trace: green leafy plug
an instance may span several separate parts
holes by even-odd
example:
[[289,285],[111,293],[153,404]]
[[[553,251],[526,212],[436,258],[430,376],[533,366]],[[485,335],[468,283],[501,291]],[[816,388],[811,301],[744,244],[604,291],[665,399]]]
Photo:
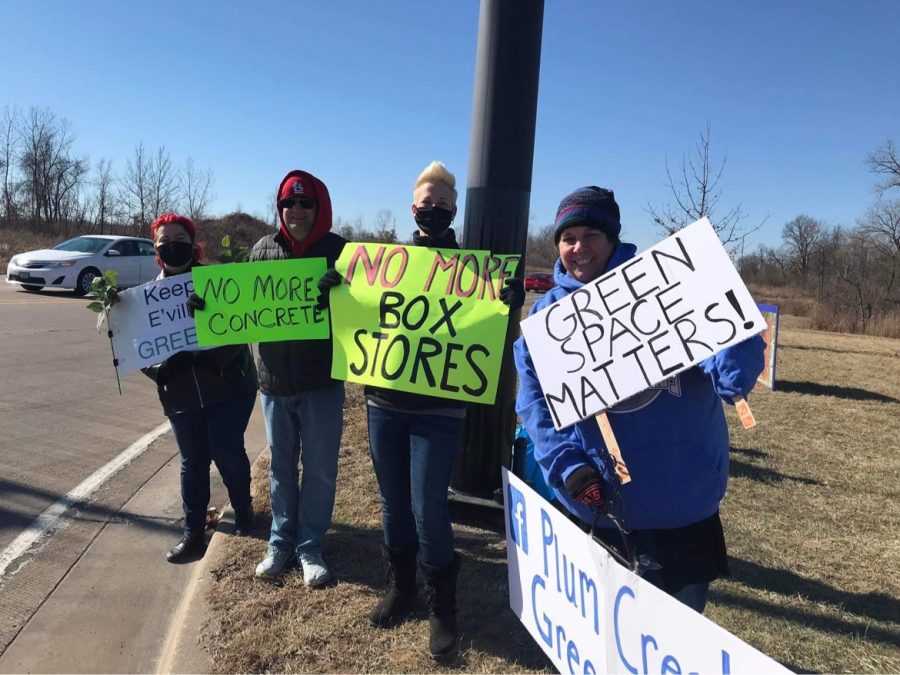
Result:
[[109,310],[119,299],[119,290],[117,286],[117,272],[113,270],[109,270],[102,275],[95,277],[92,282],[92,295],[97,299],[86,305],[89,310],[98,314],[97,327],[99,333],[102,329],[103,324],[108,318]]
[[225,234],[220,243],[221,249],[219,257],[222,263],[241,262],[246,262],[249,258],[249,251],[248,247],[239,245],[232,247],[232,241],[230,235]]

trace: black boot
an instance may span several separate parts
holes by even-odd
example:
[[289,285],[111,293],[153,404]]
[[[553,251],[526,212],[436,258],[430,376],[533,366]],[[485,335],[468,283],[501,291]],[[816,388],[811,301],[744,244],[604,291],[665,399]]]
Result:
[[370,623],[379,627],[390,627],[400,622],[407,617],[412,610],[417,593],[416,580],[416,552],[392,548],[382,544],[382,555],[388,566],[389,584],[387,592],[372,610],[369,617]]
[[171,563],[180,563],[201,558],[206,548],[205,533],[194,534],[185,532],[180,541],[167,552],[167,560]]
[[429,612],[430,636],[429,647],[432,658],[439,661],[454,657],[457,652],[456,591],[456,583],[460,562],[459,556],[454,553],[454,561],[448,565],[439,567],[420,564],[426,583]]
[[252,536],[255,526],[255,518],[252,506],[247,506],[246,509],[234,510],[234,534],[237,536]]

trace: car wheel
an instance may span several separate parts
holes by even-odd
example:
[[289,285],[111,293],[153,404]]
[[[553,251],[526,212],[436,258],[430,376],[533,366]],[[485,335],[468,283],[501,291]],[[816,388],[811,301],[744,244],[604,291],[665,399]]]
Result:
[[43,286],[39,285],[26,284],[22,284],[22,288],[27,291],[32,292],[40,292],[43,288]]
[[92,282],[94,278],[100,275],[100,271],[98,269],[90,267],[82,270],[77,279],[74,291],[76,296],[83,296],[92,291]]

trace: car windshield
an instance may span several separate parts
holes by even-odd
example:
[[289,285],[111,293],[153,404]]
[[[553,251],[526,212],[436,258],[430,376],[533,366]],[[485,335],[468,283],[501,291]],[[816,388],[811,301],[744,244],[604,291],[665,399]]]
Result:
[[98,253],[109,243],[109,239],[94,237],[76,237],[52,247],[53,250],[89,253]]

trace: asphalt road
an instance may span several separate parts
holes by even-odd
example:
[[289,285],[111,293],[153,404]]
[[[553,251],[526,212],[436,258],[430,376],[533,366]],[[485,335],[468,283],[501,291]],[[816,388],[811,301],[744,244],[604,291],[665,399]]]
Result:
[[[154,670],[172,622],[172,613],[191,582],[193,565],[170,565],[165,560],[165,551],[178,539],[183,524],[178,483],[179,456],[151,381],[139,372],[123,376],[119,395],[108,338],[95,330],[96,316],[85,308],[88,301],[66,292],[29,293],[0,281],[0,672],[146,672]],[[22,538],[44,525],[38,518],[85,481],[98,484],[86,500],[55,509],[62,517],[55,526],[23,550]],[[96,481],[97,472],[155,429],[159,436],[110,476]],[[245,441],[253,462],[266,445],[258,406]],[[217,472],[213,471],[211,505],[221,507],[228,499]]]
[[27,293],[15,285],[0,282],[0,436],[0,551],[5,547],[44,510],[142,436],[165,421],[153,384],[140,372],[122,377],[122,396],[118,392],[109,341],[95,330],[96,316],[85,308],[88,301],[63,291]]

